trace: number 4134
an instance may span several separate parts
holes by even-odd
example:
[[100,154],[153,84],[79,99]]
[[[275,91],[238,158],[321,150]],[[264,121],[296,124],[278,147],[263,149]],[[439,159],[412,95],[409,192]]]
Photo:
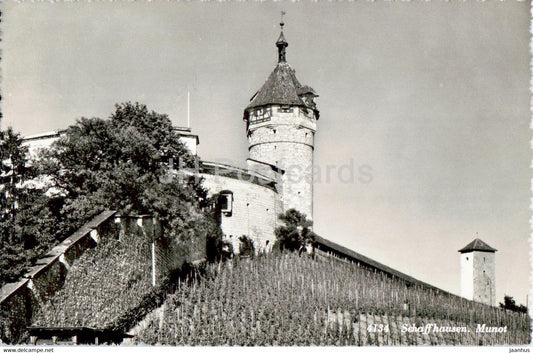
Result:
[[390,332],[388,324],[369,324],[367,328],[367,331],[370,332]]

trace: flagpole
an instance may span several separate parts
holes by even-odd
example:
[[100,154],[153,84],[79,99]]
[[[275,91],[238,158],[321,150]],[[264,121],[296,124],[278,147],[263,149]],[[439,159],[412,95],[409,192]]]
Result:
[[187,127],[190,128],[190,92],[188,89],[187,102]]

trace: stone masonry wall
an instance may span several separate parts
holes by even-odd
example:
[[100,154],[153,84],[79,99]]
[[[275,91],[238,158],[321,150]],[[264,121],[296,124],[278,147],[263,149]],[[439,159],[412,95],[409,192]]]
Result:
[[475,251],[471,253],[473,260],[473,300],[479,302],[491,305],[495,305],[495,253]]
[[[232,244],[235,252],[238,252],[240,242],[238,238],[245,234],[253,240],[256,251],[269,250],[275,241],[274,231],[278,223],[278,216],[281,212],[281,202],[278,193],[272,188],[225,176],[209,174],[201,174],[204,179],[203,186],[208,189],[210,195],[216,194],[222,191],[231,191],[233,194],[233,202],[231,214],[222,214],[221,219],[221,228],[226,237]],[[243,175],[243,179],[247,177]]]
[[99,235],[104,234],[110,236],[118,231],[111,221],[115,211],[106,211],[97,216],[46,254],[44,258],[39,259],[34,266],[29,269],[22,279],[15,283],[9,283],[0,288],[0,339],[9,343],[21,342],[25,337],[26,327],[30,325],[34,313],[42,301],[48,298],[63,285],[66,274],[72,261],[79,257],[85,249],[96,246],[99,240]]
[[473,298],[473,258],[472,253],[462,253],[460,256],[461,285],[461,296],[470,300],[474,299]]
[[313,218],[313,156],[314,136],[316,129],[316,120],[299,108],[293,107],[286,113],[274,106],[271,119],[254,125],[249,125],[248,136],[250,158],[271,164],[285,170],[281,183],[284,210],[295,208],[304,213],[311,219]]
[[[16,283],[9,283],[0,288],[0,342],[11,343],[19,343],[24,341],[26,337],[26,328],[31,325],[32,319],[40,304],[51,296],[63,286],[66,275],[73,262],[82,255],[85,250],[97,246],[102,237],[118,237],[131,236],[146,237],[151,241],[155,240],[153,249],[155,269],[153,279],[156,283],[185,261],[196,262],[205,259],[205,239],[198,239],[199,244],[191,244],[191,251],[184,252],[180,244],[170,246],[161,243],[160,238],[162,230],[158,221],[151,216],[125,216],[115,215],[115,211],[105,211],[83,226],[62,242],[56,246],[42,258]],[[188,248],[190,243],[183,246]]]

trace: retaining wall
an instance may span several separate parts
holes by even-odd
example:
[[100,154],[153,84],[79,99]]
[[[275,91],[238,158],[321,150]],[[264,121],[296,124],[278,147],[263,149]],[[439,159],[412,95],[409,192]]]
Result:
[[165,243],[161,242],[162,229],[156,219],[149,215],[133,216],[121,216],[115,211],[104,211],[51,250],[32,267],[28,271],[18,282],[5,284],[0,290],[0,343],[17,343],[24,342],[27,338],[27,327],[31,325],[33,316],[42,302],[48,299],[63,286],[68,271],[73,262],[81,256],[85,250],[97,246],[102,237],[122,237],[126,235],[131,236],[147,237],[153,244],[153,264],[155,268],[152,279],[155,285],[170,272],[178,264],[188,261],[198,261],[198,256],[205,256],[205,245],[203,252],[198,250],[186,257],[172,248],[167,248]]

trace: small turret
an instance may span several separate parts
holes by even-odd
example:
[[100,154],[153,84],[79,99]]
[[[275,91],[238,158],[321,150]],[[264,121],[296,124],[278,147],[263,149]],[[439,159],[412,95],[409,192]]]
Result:
[[281,32],[279,37],[276,43],[276,45],[278,48],[278,62],[286,62],[286,48],[288,47],[288,43],[285,39],[283,32],[284,23],[282,19],[282,22],[280,22]]

